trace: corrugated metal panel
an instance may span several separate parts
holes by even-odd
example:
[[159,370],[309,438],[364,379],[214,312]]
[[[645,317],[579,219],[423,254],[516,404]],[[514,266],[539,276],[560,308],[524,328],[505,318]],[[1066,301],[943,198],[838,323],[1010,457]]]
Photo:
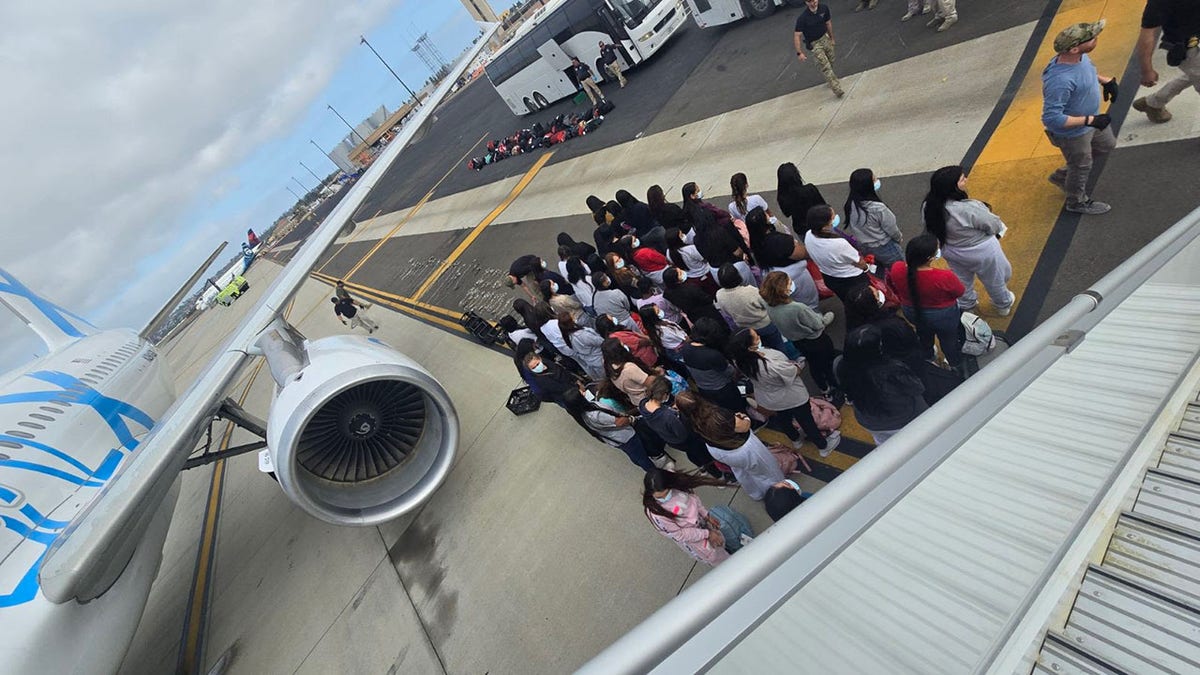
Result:
[[1200,482],[1200,441],[1192,440],[1173,435],[1167,442],[1159,466],[1177,475],[1183,476]]
[[1051,634],[1047,638],[1046,643],[1032,672],[1036,675],[1123,675],[1122,671],[1117,670],[1110,665],[1097,661],[1092,657],[1075,649],[1070,643],[1059,636]]
[[1122,515],[1118,522],[1103,561],[1105,567],[1120,570],[1148,589],[1168,596],[1194,607],[1200,607],[1200,542],[1195,535],[1176,531],[1137,516]]
[[1135,673],[1194,673],[1200,671],[1200,615],[1194,610],[1137,587],[1132,581],[1105,570],[1094,567],[1087,572],[1063,633],[1064,638],[1091,654],[1124,670]]
[[1142,489],[1137,498],[1133,511],[1138,514],[1149,516],[1175,526],[1194,531],[1200,532],[1200,484],[1158,470],[1150,469],[1147,473]]
[[[973,669],[1127,449],[1137,442],[1144,426],[1159,409],[1200,348],[1200,293],[1195,288],[1146,284],[1094,328],[1074,351],[1060,359],[972,436],[944,462],[713,666],[714,673],[746,673],[780,669],[838,673],[866,672],[961,673]],[[1154,339],[1147,339],[1147,326],[1153,326]]]

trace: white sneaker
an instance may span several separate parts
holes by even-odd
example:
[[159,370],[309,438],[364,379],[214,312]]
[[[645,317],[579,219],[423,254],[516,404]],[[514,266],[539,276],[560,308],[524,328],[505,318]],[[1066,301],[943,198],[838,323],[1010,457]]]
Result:
[[909,11],[902,16],[900,20],[902,22],[906,22],[913,18],[916,14],[915,12]]
[[833,322],[835,317],[834,313],[830,312],[825,312],[822,316],[822,321],[825,327],[829,326]]
[[819,455],[824,458],[829,456],[840,444],[842,438],[839,431],[835,430],[826,437],[826,447],[818,450]]
[[740,539],[742,546],[746,546],[754,540],[754,538],[750,536],[745,534],[741,534]]

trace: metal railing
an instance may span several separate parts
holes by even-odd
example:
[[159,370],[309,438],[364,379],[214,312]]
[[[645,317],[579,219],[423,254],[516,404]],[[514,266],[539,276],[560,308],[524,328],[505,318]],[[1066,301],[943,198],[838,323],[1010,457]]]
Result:
[[[1198,208],[1082,293],[920,417],[805,502],[798,516],[783,518],[742,551],[708,573],[582,667],[580,673],[698,672],[710,666],[818,573],[1044,371],[1085,339],[1087,332],[1200,235],[1200,212]],[[980,657],[985,670],[1014,630],[1031,602],[1070,545],[1067,540],[1047,564],[1047,569],[995,640],[992,650]]]

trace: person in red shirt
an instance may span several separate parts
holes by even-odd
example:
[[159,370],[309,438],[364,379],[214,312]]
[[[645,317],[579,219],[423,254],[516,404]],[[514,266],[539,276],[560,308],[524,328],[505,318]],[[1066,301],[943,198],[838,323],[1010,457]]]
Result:
[[642,364],[649,369],[655,369],[659,364],[659,357],[649,337],[642,333],[628,329],[617,322],[609,315],[602,315],[596,318],[595,329],[603,338],[615,338]]
[[957,300],[965,291],[965,286],[951,270],[932,267],[933,262],[941,257],[939,243],[934,235],[926,233],[911,240],[906,247],[905,260],[895,263],[889,271],[887,281],[900,300],[904,315],[916,327],[918,336],[926,351],[932,354],[935,334],[948,363],[958,369],[962,359],[961,349],[963,330]]
[[661,286],[662,282],[662,271],[671,264],[667,258],[659,251],[643,244],[636,235],[627,235],[620,240],[622,251],[626,246],[630,250],[633,262],[642,273],[649,277],[657,284]]

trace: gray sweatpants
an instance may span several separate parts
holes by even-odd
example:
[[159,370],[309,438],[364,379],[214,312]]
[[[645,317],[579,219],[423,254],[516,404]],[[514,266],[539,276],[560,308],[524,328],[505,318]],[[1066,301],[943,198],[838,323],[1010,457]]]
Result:
[[1066,161],[1066,165],[1056,170],[1051,179],[1063,184],[1068,202],[1082,202],[1087,200],[1087,185],[1095,158],[1107,154],[1115,148],[1117,141],[1111,126],[1101,131],[1088,127],[1084,135],[1065,137],[1047,133],[1052,144],[1059,148]]
[[1200,48],[1193,48],[1188,51],[1187,57],[1179,66],[1182,75],[1171,80],[1147,97],[1147,104],[1153,108],[1163,108],[1176,96],[1190,86],[1200,92]]
[[991,236],[981,243],[965,248],[942,246],[942,252],[951,269],[963,284],[966,290],[958,300],[959,309],[968,309],[977,304],[978,298],[974,280],[978,277],[988,294],[994,308],[1003,309],[1011,306],[1015,300],[1015,295],[1006,287],[1012,272],[1011,265],[1001,248],[999,240]]

